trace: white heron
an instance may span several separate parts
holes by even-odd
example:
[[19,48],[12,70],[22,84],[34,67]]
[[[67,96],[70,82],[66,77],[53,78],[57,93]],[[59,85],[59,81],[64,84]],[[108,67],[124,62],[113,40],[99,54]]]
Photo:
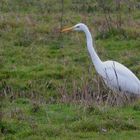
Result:
[[74,26],[67,28],[64,29],[60,32],[75,31],[82,31],[84,32],[86,36],[87,48],[91,57],[93,63],[97,72],[103,79],[105,83],[110,89],[118,92],[127,93],[131,93],[140,95],[140,81],[135,75],[133,72],[123,65],[115,61],[104,61],[106,62],[101,61],[96,52],[93,46],[92,37],[90,32],[88,28],[85,24],[81,23],[79,23]]

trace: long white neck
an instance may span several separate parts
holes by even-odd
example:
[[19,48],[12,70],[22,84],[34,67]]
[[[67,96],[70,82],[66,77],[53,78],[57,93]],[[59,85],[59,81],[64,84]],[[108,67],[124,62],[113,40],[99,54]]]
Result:
[[84,31],[86,35],[87,47],[87,48],[91,57],[91,58],[96,70],[97,70],[97,71],[99,74],[102,69],[102,64],[103,66],[102,62],[98,56],[93,46],[92,37],[90,32],[88,28],[84,28],[86,29]]

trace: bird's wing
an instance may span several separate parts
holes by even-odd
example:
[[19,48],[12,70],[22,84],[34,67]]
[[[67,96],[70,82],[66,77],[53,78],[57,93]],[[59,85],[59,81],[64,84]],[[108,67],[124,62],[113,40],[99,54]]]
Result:
[[104,63],[107,69],[113,70],[118,74],[125,77],[136,80],[136,82],[140,83],[140,81],[132,71],[123,65],[115,61],[108,61],[104,62]]
[[131,90],[131,91],[134,90],[137,92],[138,90],[140,93],[140,81],[135,75],[133,72],[123,65],[115,61],[108,61],[104,62],[104,68],[106,69],[105,73],[107,74],[106,78],[108,75],[108,79],[110,79],[110,81],[109,81],[111,86],[114,86],[115,88],[118,87],[119,84],[121,88],[122,86],[122,89],[124,89],[128,91]]

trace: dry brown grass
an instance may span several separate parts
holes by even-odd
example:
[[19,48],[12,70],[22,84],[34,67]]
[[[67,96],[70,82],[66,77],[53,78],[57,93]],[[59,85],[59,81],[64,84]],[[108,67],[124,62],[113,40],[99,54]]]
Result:
[[81,85],[79,85],[74,79],[72,82],[72,91],[69,92],[69,88],[67,84],[67,80],[64,80],[64,83],[57,88],[60,95],[60,99],[58,99],[58,102],[64,103],[81,104],[87,106],[102,106],[106,105],[113,106],[121,106],[130,104],[134,103],[137,99],[137,96],[130,94],[124,93],[120,93],[113,91],[112,91],[109,89],[107,87],[100,76],[96,75],[93,79],[89,77],[88,78],[83,76],[81,79]]

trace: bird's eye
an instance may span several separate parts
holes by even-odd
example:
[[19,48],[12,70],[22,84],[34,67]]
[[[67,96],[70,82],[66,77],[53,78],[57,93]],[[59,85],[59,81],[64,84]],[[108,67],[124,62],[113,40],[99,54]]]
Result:
[[77,28],[80,28],[80,26],[77,26]]

